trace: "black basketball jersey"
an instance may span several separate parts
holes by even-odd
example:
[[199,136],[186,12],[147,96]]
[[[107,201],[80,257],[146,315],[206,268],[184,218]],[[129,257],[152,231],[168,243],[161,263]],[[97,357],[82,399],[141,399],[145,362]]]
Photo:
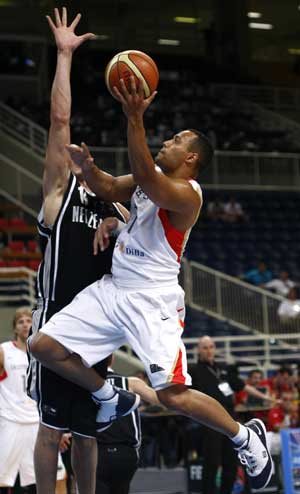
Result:
[[[139,448],[141,444],[141,428],[139,411],[137,409],[127,416],[123,417],[112,423],[110,427],[97,435],[97,439],[100,445],[104,445],[121,444],[136,448]],[[125,377],[115,373],[109,370],[107,374],[106,380],[112,384],[122,389],[128,390],[128,379]]]
[[94,194],[88,192],[78,181],[75,176],[71,174],[63,199],[61,207],[53,227],[45,226],[43,215],[43,207],[38,217],[38,228],[40,244],[43,258],[38,270],[37,281],[38,297],[61,308],[68,304],[79,292],[90,284],[101,278],[105,274],[110,273],[112,254],[114,246],[113,240],[107,249],[96,256],[93,255],[93,243],[94,235],[99,223],[106,217],[115,216],[124,221],[124,218],[115,204],[109,204],[99,200]]

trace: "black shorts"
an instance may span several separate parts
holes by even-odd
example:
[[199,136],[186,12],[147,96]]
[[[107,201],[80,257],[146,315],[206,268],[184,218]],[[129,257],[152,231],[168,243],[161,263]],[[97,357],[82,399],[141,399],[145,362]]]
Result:
[[[65,379],[48,369],[44,367],[29,355],[29,365],[27,377],[27,391],[30,397],[37,401],[41,423],[52,428],[64,431],[70,431],[83,436],[92,437],[96,437],[96,416],[98,409],[96,405],[93,401],[89,392]],[[46,308],[40,303],[35,311],[33,311],[32,334],[34,334],[48,321],[53,314],[59,310],[56,305],[52,304]],[[105,360],[93,366],[102,377],[106,379],[107,365],[107,361]]]
[[130,489],[130,483],[138,467],[139,459],[139,454],[137,449],[123,444],[117,444],[105,445],[98,442],[98,460],[96,478],[96,494],[128,494]]

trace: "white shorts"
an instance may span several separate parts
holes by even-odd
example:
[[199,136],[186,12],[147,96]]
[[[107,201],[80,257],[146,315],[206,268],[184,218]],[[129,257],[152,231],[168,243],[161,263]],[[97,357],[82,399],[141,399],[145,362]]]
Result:
[[160,389],[170,384],[191,384],[191,379],[187,372],[186,351],[181,339],[185,311],[184,300],[184,292],[179,285],[169,287],[140,289],[125,289],[114,285],[111,276],[105,275],[101,280],[94,283],[79,293],[72,302],[49,320],[40,331],[46,334],[59,342],[70,351],[79,354],[87,365],[91,366],[103,359],[125,344],[129,344],[144,364],[147,373],[154,389]]
[[[0,486],[13,487],[19,472],[20,478],[20,483],[22,487],[36,483],[34,469],[34,449],[39,425],[38,423],[26,424],[15,423],[0,416],[0,442],[1,446],[0,451]],[[59,454],[57,480],[61,480],[65,478],[66,471]]]

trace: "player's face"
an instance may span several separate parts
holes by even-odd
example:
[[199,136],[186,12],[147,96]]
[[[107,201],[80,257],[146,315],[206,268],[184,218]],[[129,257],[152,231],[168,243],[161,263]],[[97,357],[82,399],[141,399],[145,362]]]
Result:
[[194,138],[194,134],[190,131],[186,130],[178,133],[174,135],[171,139],[164,141],[163,145],[161,149],[155,158],[155,161],[160,168],[165,172],[176,170],[185,161],[188,156],[189,150],[190,141]]
[[25,342],[28,337],[32,322],[32,320],[30,316],[26,315],[22,315],[17,319],[15,327],[15,332],[18,338]]

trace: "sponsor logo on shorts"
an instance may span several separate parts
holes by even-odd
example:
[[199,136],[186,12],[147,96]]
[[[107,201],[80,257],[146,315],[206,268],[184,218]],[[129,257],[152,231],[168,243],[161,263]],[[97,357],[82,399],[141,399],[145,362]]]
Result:
[[155,373],[157,372],[164,371],[165,369],[161,367],[157,364],[150,364],[150,369],[151,373]]

